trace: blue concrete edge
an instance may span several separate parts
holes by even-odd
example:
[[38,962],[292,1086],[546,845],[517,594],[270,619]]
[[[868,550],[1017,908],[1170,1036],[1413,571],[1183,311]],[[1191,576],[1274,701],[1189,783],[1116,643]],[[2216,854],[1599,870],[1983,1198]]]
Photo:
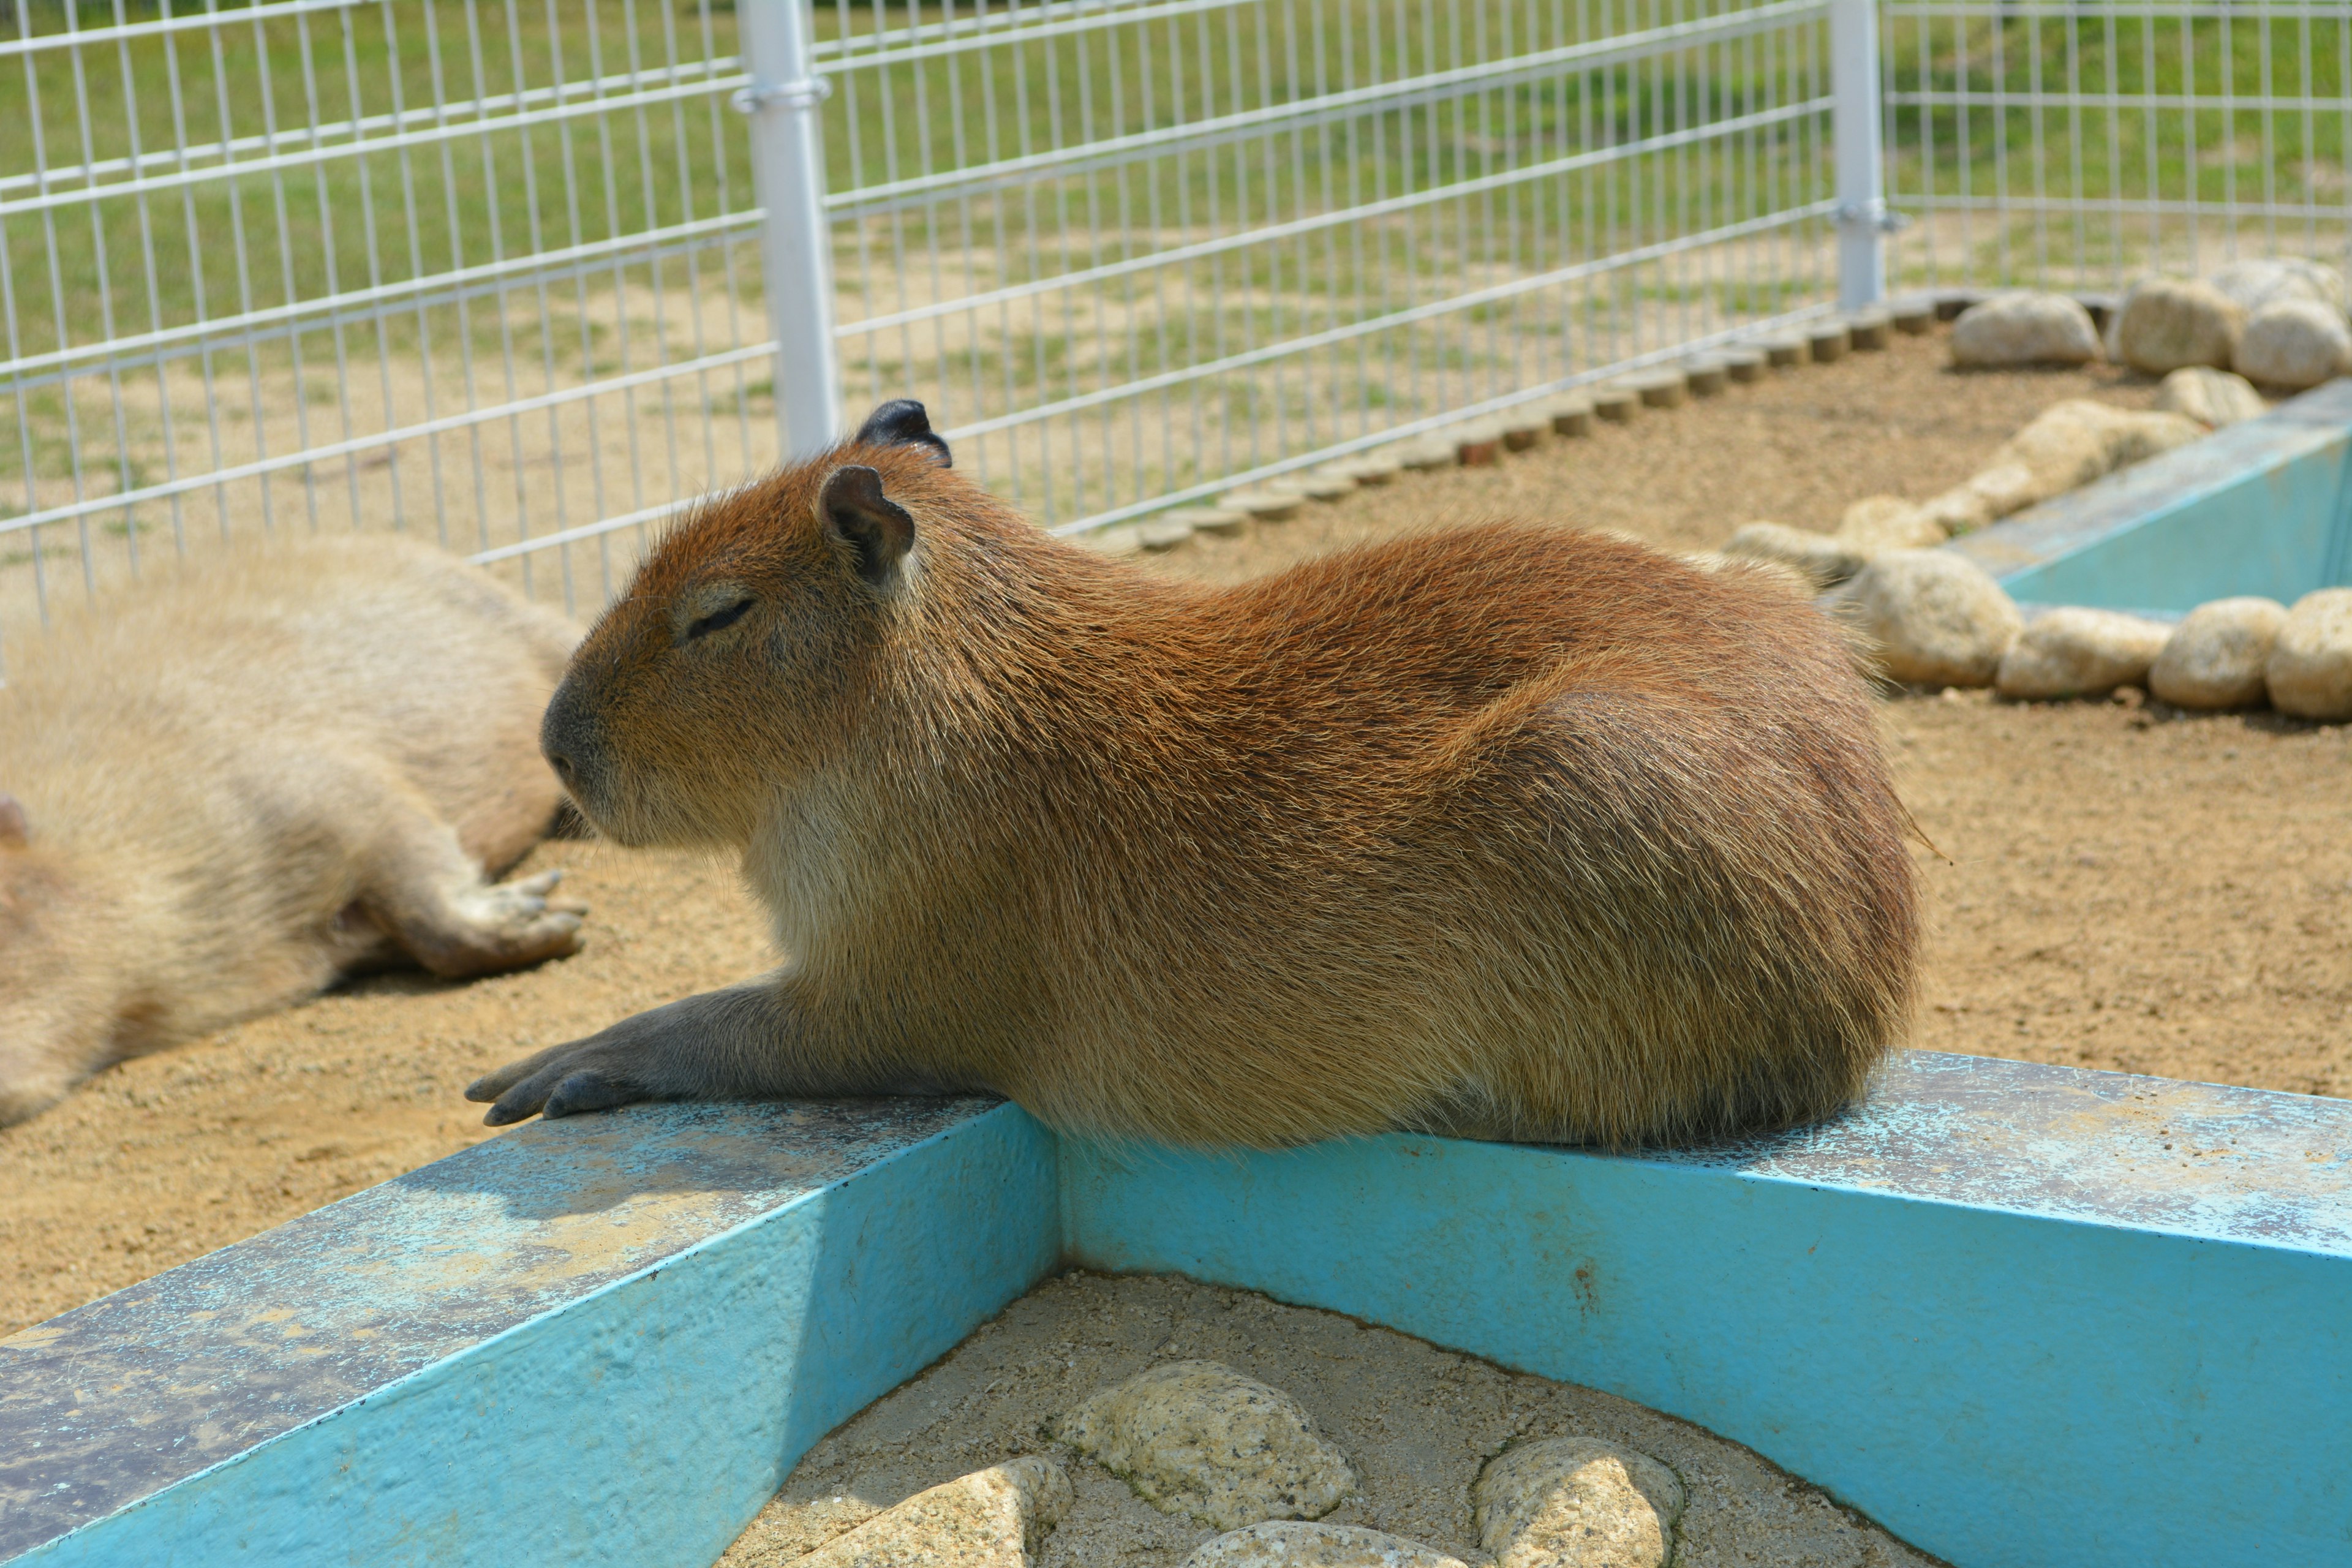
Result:
[[649,1109],[514,1132],[0,1343],[0,1558],[48,1564],[710,1563],[819,1435],[926,1364],[1057,1265],[1182,1273],[1370,1320],[1502,1363],[1635,1398],[1745,1443],[1961,1567],[2352,1560],[2352,1108],[2338,1101],[1915,1052],[1891,1062],[1865,1107],[1825,1126],[1738,1147],[1626,1157],[1396,1135],[1270,1154],[1201,1154],[1058,1142],[1013,1107],[979,1103]]
[[[42,1564],[475,1564],[514,1563],[709,1564],[824,1433],[938,1357],[1055,1267],[1056,1151],[1050,1134],[1013,1107],[964,1103],[918,1114],[919,1126],[868,1125],[855,1169],[754,1195],[778,1200],[746,1217],[698,1200],[736,1190],[780,1133],[824,1118],[772,1108],[645,1108],[599,1126],[551,1127],[535,1141],[499,1140],[372,1191],[405,1199],[357,1215],[325,1210],[299,1257],[273,1255],[274,1232],[180,1269],[224,1276],[259,1300],[291,1300],[310,1338],[349,1331],[335,1289],[354,1218],[404,1252],[410,1230],[436,1231],[430,1195],[454,1165],[504,1201],[534,1192],[529,1163],[549,1152],[572,1171],[592,1225],[605,1226],[612,1194],[593,1191],[614,1147],[674,1142],[690,1154],[638,1174],[694,1183],[685,1225],[631,1266],[604,1268],[609,1238],[562,1235],[580,1213],[534,1216],[535,1239],[506,1242],[493,1265],[580,1281],[578,1290],[529,1302],[513,1321],[212,1463],[194,1462],[153,1491],[26,1549],[21,1526],[41,1437],[62,1429],[46,1386],[87,1384],[93,1363],[128,1408],[110,1451],[175,1454],[230,1392],[136,1371],[184,1327],[186,1300],[169,1276],[98,1333],[76,1332],[75,1313],[0,1344],[35,1343],[0,1360],[0,1428],[9,1434],[0,1558]],[[374,1281],[388,1333],[432,1340],[443,1305],[477,1318],[481,1299],[510,1295],[498,1267],[455,1290],[428,1266],[420,1285]],[[212,1370],[266,1379],[300,1351],[284,1347],[276,1368],[236,1353],[242,1325],[220,1322]],[[159,1407],[179,1428],[141,1445]]]
[[1959,538],[1946,546],[1983,566],[2021,605],[2074,605],[2175,616],[2217,598],[2252,594],[2289,603],[2313,589],[2352,583],[2352,377],[2324,384],[2266,412]]

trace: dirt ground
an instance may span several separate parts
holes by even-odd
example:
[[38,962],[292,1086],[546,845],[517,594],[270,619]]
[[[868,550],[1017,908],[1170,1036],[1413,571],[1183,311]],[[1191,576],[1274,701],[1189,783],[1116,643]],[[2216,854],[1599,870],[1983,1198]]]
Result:
[[1360,1485],[1326,1522],[1369,1527],[1437,1547],[1475,1568],[1495,1560],[1479,1547],[1471,1493],[1485,1463],[1517,1443],[1570,1435],[1610,1442],[1664,1461],[1685,1485],[1687,1503],[1672,1543],[1676,1568],[1929,1568],[1930,1561],[1749,1451],[1681,1421],[1599,1392],[1514,1372],[1337,1314],[1281,1305],[1260,1295],[1166,1278],[1114,1279],[1075,1273],[1047,1282],[1014,1303],[923,1374],[869,1406],[815,1447],[716,1568],[781,1568],[918,1491],[1013,1458],[1043,1453],[1061,1460],[1072,1483],[1073,1503],[1034,1555],[1035,1568],[1174,1568],[1214,1530],[1149,1505],[1113,1473],[1050,1440],[1053,1425],[1097,1391],[1168,1361],[1211,1360],[1291,1395],[1349,1462]]
[[[2352,1093],[2352,835],[2344,830],[2352,731],[2258,716],[2189,717],[2138,704],[2012,705],[1959,696],[1891,700],[1885,723],[1909,806],[1948,861],[1925,856],[1934,935],[1917,1046],[2323,1094]],[[584,952],[536,972],[453,987],[410,976],[375,979],[190,1047],[114,1068],[55,1110],[0,1136],[0,1333],[54,1314],[489,1135],[458,1090],[483,1069],[649,1005],[754,973],[769,962],[762,928],[727,866],[572,841],[544,845],[523,869],[563,866],[593,910]],[[1202,539],[1145,567],[1227,582],[1399,526],[1509,512],[1630,531],[1675,548],[1707,547],[1759,517],[1824,527],[1846,502],[1882,489],[1921,498],[1958,479],[2043,405],[2074,395],[2144,405],[2154,387],[2109,370],[1959,374],[1943,369],[1940,336],[1798,372],[1477,469],[1412,476],[1235,541]]]

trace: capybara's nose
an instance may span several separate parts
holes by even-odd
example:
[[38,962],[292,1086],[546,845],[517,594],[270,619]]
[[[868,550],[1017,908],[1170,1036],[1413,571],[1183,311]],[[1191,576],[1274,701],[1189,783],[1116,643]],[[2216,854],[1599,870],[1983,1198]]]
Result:
[[574,684],[568,679],[560,684],[543,717],[541,739],[542,753],[562,784],[577,798],[594,773],[593,728]]

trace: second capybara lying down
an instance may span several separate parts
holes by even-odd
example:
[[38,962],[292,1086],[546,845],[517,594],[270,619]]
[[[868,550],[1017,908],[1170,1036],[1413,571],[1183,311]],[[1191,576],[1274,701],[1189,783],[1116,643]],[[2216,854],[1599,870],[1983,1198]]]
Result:
[[551,875],[502,886],[483,879],[520,859],[549,829],[562,792],[537,749],[538,724],[578,632],[452,556],[399,538],[343,537],[247,544],[163,573],[116,601],[13,647],[9,683],[0,695],[0,1125],[36,1114],[98,1069],[311,995],[344,973],[409,962],[453,978],[514,968],[575,950],[581,911],[549,905]]
[[621,843],[735,848],[790,961],[768,977],[656,1008],[494,1072],[468,1089],[498,1123],[651,1100],[991,1089],[1066,1130],[1210,1144],[1268,1145],[1394,1129],[1619,1146],[1713,1138],[1803,1122],[1845,1106],[1908,1023],[1920,935],[1915,873],[1864,686],[1834,629],[1809,605],[1737,573],[1708,574],[1615,539],[1506,525],[1473,527],[1353,550],[1233,589],[1171,583],[1047,536],[952,470],[916,404],[889,404],[845,446],[707,504],[667,538],[582,646],[546,716],[543,742],[583,813]]

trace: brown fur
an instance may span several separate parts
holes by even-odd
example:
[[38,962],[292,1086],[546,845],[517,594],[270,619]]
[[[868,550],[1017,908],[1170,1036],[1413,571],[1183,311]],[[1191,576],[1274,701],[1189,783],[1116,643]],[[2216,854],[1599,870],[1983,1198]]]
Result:
[[[1508,526],[1472,527],[1359,549],[1231,590],[1169,582],[1047,536],[916,447],[856,443],[709,504],[662,542],[576,657],[545,731],[583,813],[616,840],[737,849],[791,963],[766,980],[657,1009],[495,1073],[470,1090],[499,1121],[646,1099],[986,1088],[1069,1130],[1256,1146],[1400,1128],[1616,1145],[1707,1138],[1806,1121],[1843,1107],[1908,1022],[1920,932],[1913,868],[1864,689],[1832,627],[1808,605],[1737,572],[1710,574],[1612,538]],[[912,548],[871,583],[874,544],[826,511],[821,488],[848,465],[869,466],[914,524]],[[688,641],[691,625],[749,598],[739,621]]]
[[546,831],[562,794],[536,749],[538,721],[577,636],[572,627],[440,552],[396,539],[338,539],[240,548],[187,566],[11,650],[11,682],[0,693],[0,787],[21,798],[21,813],[0,809],[0,1124],[37,1113],[95,1070],[313,994],[341,973],[409,960],[451,976],[512,968],[576,948],[579,911],[547,905],[551,879],[490,888],[481,872],[511,865]]

